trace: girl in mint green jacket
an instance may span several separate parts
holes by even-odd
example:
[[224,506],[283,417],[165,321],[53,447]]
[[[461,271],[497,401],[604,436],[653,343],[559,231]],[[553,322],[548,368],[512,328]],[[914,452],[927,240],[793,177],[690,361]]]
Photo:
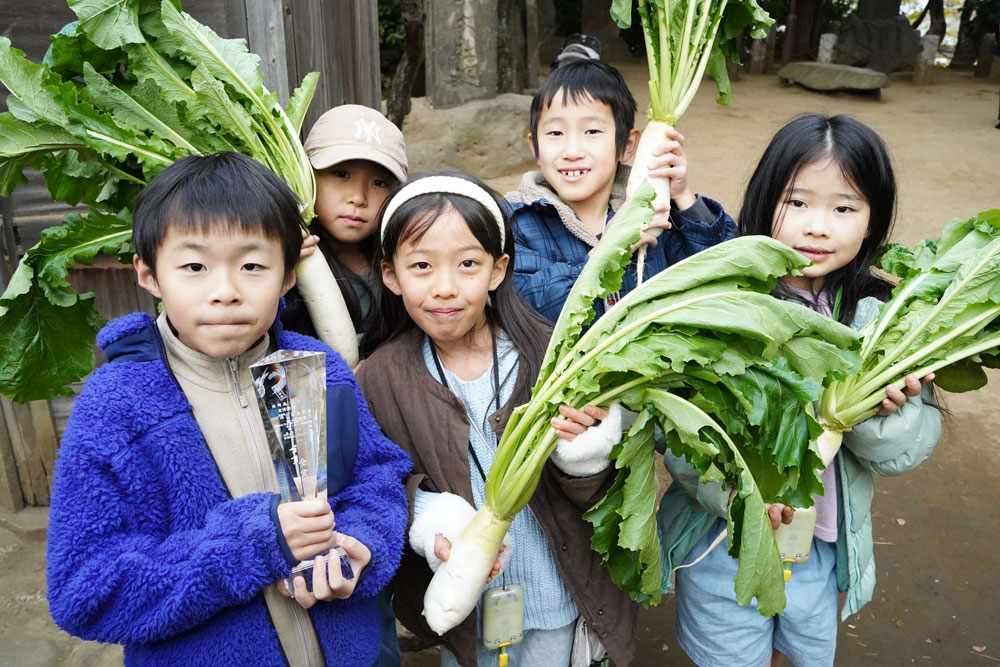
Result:
[[[908,377],[904,389],[889,387],[880,413],[846,433],[842,449],[821,476],[825,493],[816,497],[817,519],[810,560],[796,567],[786,590],[787,605],[782,616],[763,618],[754,607],[737,605],[732,582],[739,564],[722,548],[709,548],[724,526],[731,491],[716,484],[699,484],[695,468],[667,452],[664,461],[674,480],[661,502],[658,518],[665,576],[676,570],[677,632],[680,645],[699,666],[773,665],[780,653],[789,656],[796,665],[833,665],[836,647],[838,590],[848,594],[840,617],[845,618],[871,600],[875,579],[871,525],[872,475],[897,475],[916,467],[929,456],[941,432],[940,412],[932,403],[931,375],[923,378]],[[857,328],[873,318],[892,287],[868,271],[890,231],[896,191],[891,165],[880,137],[851,117],[813,114],[794,119],[774,136],[750,181],[739,220],[741,234],[767,234],[791,246],[815,263],[799,276],[784,276],[774,294],[795,300]],[[792,509],[777,505],[768,508],[773,527],[792,521]]]

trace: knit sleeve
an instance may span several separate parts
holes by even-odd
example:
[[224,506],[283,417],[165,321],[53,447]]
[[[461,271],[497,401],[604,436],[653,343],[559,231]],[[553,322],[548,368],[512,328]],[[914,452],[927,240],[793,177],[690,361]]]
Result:
[[[208,620],[225,608],[247,602],[269,584],[288,575],[289,569],[278,547],[274,526],[268,514],[273,494],[254,494],[228,501],[216,475],[214,489],[197,476],[216,473],[191,469],[189,479],[168,481],[176,486],[165,488],[151,471],[155,468],[140,457],[150,450],[139,445],[152,438],[175,443],[191,438],[196,428],[188,413],[165,421],[153,430],[136,436],[130,432],[119,405],[115,421],[115,400],[98,371],[78,399],[60,449],[54,477],[47,543],[47,575],[49,610],[56,624],[68,632],[84,639],[115,643],[150,642],[170,637]],[[200,524],[176,528],[167,501],[169,496],[188,496],[191,502],[209,504]]]

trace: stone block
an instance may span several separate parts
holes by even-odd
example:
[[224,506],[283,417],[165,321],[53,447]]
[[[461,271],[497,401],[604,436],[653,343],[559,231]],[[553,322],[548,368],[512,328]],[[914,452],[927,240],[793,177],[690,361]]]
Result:
[[411,112],[406,118],[403,129],[411,175],[423,171],[436,171],[446,167],[458,168],[484,180],[537,168],[528,145],[530,95],[504,94],[489,100],[475,100],[454,108],[444,109],[431,108],[426,98],[414,98]]
[[832,62],[833,53],[837,40],[837,35],[834,33],[825,33],[820,36],[817,61],[821,63],[828,63]]
[[426,4],[425,38],[426,82],[427,95],[435,108],[450,108],[474,99],[494,98],[498,89],[497,58],[497,0],[428,0]]
[[844,90],[865,91],[876,91],[888,85],[890,79],[886,74],[874,70],[830,63],[806,62],[796,62],[783,66],[777,76],[784,82],[797,83],[807,88],[822,91]]
[[933,70],[935,60],[940,41],[940,35],[928,34],[921,37],[921,44],[922,50],[914,65],[914,74],[913,79],[914,83],[923,85],[931,82],[930,77]]
[[887,73],[911,68],[921,50],[920,37],[919,33],[913,29],[905,16],[890,18],[863,20],[856,14],[850,14],[842,24],[838,36],[832,62],[857,67],[864,67]]

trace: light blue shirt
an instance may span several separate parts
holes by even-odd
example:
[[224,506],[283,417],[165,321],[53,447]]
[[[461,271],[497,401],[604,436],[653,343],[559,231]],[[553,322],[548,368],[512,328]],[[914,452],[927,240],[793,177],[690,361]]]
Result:
[[[557,629],[575,621],[579,614],[575,604],[559,575],[545,536],[529,508],[525,507],[514,519],[509,530],[515,542],[511,558],[501,575],[495,578],[489,587],[518,583],[524,591],[525,605],[524,629]],[[466,382],[445,368],[448,386],[466,408],[468,420],[479,428],[470,426],[470,442],[485,473],[489,472],[498,442],[495,434],[488,424],[488,418],[496,409],[493,366],[492,362],[481,377]],[[516,378],[517,352],[502,332],[498,342],[499,377],[501,382],[499,404],[504,405],[510,398]],[[478,509],[484,503],[485,481],[481,475],[470,451],[469,464],[474,505]],[[425,337],[423,348],[424,361],[433,378],[440,379],[432,354],[429,340]],[[414,505],[415,515],[419,515],[434,493],[417,489]]]

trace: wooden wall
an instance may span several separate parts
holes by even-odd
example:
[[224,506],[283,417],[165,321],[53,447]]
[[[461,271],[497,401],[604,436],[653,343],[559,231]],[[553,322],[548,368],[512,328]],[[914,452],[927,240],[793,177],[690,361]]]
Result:
[[[321,113],[338,104],[355,103],[376,107],[380,104],[377,0],[185,0],[183,9],[224,37],[247,39],[250,49],[260,56],[265,85],[284,102],[308,71],[320,71],[320,82],[303,126],[307,130]],[[17,510],[26,505],[47,505],[52,468],[73,400],[70,396],[19,406],[0,396],[0,507]],[[30,183],[18,187],[10,198],[0,198],[0,289],[4,289],[25,250],[38,242],[42,229],[57,224],[72,209],[61,202],[52,202],[39,173],[28,173]],[[0,33],[32,60],[39,63],[49,45],[49,35],[76,18],[64,0],[1,0],[0,5]],[[95,306],[107,319],[138,310],[155,313],[154,299],[136,285],[132,267],[119,264],[115,257],[98,256],[93,267],[78,267],[70,270],[70,280],[78,292],[95,291]],[[6,91],[0,85],[0,111],[6,110]],[[95,347],[98,364],[104,362],[99,350]]]

